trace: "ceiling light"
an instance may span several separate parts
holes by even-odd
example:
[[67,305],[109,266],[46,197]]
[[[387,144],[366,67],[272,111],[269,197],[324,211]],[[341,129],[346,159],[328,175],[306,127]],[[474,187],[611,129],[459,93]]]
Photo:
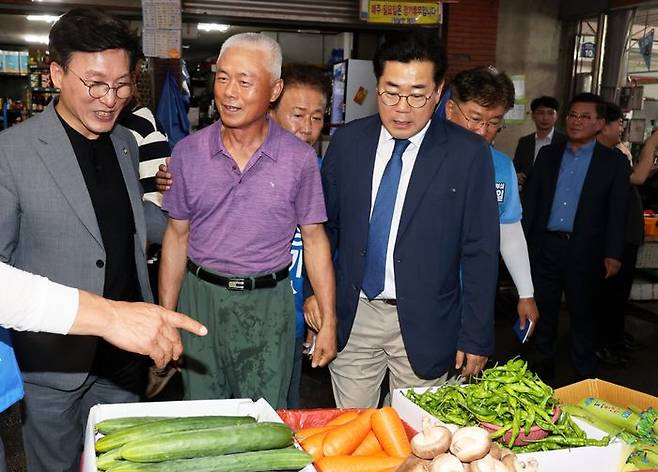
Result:
[[47,44],[49,43],[49,39],[48,35],[40,35],[28,34],[23,36],[23,38],[26,42],[31,43]]
[[30,21],[37,21],[41,22],[52,23],[56,22],[59,18],[59,16],[51,15],[27,15],[27,20]]
[[198,23],[197,28],[198,30],[208,32],[226,32],[231,26],[227,24],[211,23]]

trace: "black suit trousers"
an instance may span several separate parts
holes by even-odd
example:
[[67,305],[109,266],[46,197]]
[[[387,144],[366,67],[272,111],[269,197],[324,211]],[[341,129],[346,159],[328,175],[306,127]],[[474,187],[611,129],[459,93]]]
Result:
[[564,292],[570,317],[570,327],[569,331],[571,360],[578,377],[587,378],[592,377],[596,369],[595,349],[597,318],[595,311],[595,297],[603,279],[602,268],[587,272],[577,267],[573,258],[573,251],[569,250],[572,240],[562,238],[548,232],[540,253],[533,256],[532,273],[535,292],[535,298],[541,318],[538,323],[534,337],[536,362],[548,368],[548,372],[554,372],[559,316],[562,296]]
[[617,349],[623,347],[624,319],[625,308],[631,293],[638,250],[637,245],[627,243],[624,248],[621,268],[616,275],[604,281],[603,289],[597,299],[601,320],[598,326],[599,332],[597,348],[608,348]]

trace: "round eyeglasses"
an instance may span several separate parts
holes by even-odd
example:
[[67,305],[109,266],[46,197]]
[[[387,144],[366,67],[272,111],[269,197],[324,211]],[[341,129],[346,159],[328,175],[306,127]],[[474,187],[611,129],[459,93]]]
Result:
[[131,97],[133,90],[133,86],[132,82],[128,83],[122,83],[114,87],[104,82],[92,81],[87,81],[74,72],[70,69],[67,70],[78,78],[88,89],[89,94],[92,98],[97,99],[103,98],[108,94],[110,90],[114,90],[117,98],[124,99]]
[[485,121],[481,119],[477,118],[468,117],[460,107],[458,102],[454,100],[450,100],[455,104],[462,115],[466,121],[468,129],[473,130],[481,129],[483,128],[489,130],[489,129],[500,130],[503,126],[503,122],[499,121]]
[[408,105],[413,108],[421,108],[425,106],[432,95],[427,96],[420,94],[402,95],[398,93],[386,91],[378,91],[378,94],[382,102],[383,103],[388,106],[395,106],[399,103],[402,98],[406,99]]

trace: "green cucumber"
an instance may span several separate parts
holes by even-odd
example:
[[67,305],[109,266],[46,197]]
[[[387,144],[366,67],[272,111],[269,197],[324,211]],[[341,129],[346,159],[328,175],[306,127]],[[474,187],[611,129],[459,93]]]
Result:
[[138,425],[161,420],[167,419],[172,417],[149,416],[143,417],[130,417],[114,418],[101,421],[96,424],[96,431],[105,435],[113,433],[119,430]]
[[262,422],[264,423],[244,424],[210,429],[161,434],[130,442],[121,447],[121,454],[124,459],[134,462],[157,462],[180,459],[205,457],[209,456],[261,450],[281,448],[292,445],[293,432],[290,427],[282,423]]
[[122,457],[120,452],[120,448],[116,448],[112,450],[104,453],[103,453],[96,458],[96,463],[97,469],[102,470],[106,470],[119,463],[122,462]]
[[248,416],[199,416],[195,417],[180,417],[161,420],[138,425],[121,430],[103,437],[96,442],[96,452],[106,452],[121,446],[131,441],[158,434],[194,430],[208,429],[231,425],[255,423],[255,418]]
[[312,456],[305,452],[295,448],[278,449],[240,453],[217,456],[169,461],[157,463],[133,463],[127,462],[112,468],[110,472],[238,472],[259,472],[277,470],[300,470],[312,462]]

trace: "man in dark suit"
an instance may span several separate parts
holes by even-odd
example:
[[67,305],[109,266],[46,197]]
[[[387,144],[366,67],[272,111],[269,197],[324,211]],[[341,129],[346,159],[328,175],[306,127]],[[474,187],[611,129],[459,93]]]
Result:
[[328,215],[327,229],[333,250],[336,270],[336,304],[340,353],[330,366],[335,399],[339,407],[376,407],[381,383],[388,369],[390,389],[413,385],[434,385],[445,381],[450,367],[461,368],[465,377],[480,372],[494,347],[493,312],[499,248],[499,229],[492,160],[485,141],[471,132],[432,115],[440,96],[446,63],[437,37],[417,30],[391,36],[379,48],[374,59],[379,114],[352,122],[335,132],[323,163],[323,182]]
[[522,188],[528,175],[534,164],[539,151],[544,146],[550,144],[558,144],[566,142],[566,135],[554,128],[558,117],[559,102],[554,97],[546,96],[541,96],[531,101],[531,115],[536,127],[536,132],[520,138],[514,155],[514,164],[516,169],[518,182]]
[[524,216],[523,223],[528,242],[536,302],[543,318],[535,333],[534,362],[539,373],[550,383],[554,375],[555,345],[562,292],[565,294],[570,316],[570,335],[571,357],[578,379],[593,376],[596,368],[595,343],[597,316],[594,309],[595,298],[604,278],[612,277],[619,271],[623,252],[627,203],[629,192],[629,163],[615,152],[596,142],[596,135],[604,126],[605,105],[599,96],[586,93],[573,97],[566,120],[568,140],[567,144],[552,144],[541,149],[534,167],[528,178],[523,199]]

